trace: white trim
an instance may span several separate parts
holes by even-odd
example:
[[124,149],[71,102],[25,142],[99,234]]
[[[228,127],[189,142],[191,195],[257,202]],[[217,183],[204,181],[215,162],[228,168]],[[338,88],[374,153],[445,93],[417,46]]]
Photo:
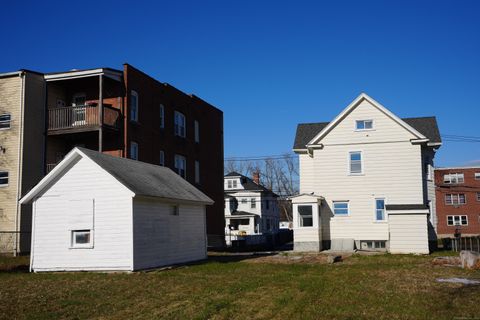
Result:
[[307,143],[307,147],[318,144],[323,137],[327,134],[352,111],[364,100],[368,101],[375,107],[385,114],[415,136],[420,139],[428,139],[426,137],[409,125],[404,121],[395,115],[382,105],[378,102],[364,93],[361,93],[358,97],[345,108],[340,114],[315,136],[312,140]]
[[403,214],[428,214],[430,213],[429,209],[413,209],[409,210],[386,210],[386,211],[388,215]]

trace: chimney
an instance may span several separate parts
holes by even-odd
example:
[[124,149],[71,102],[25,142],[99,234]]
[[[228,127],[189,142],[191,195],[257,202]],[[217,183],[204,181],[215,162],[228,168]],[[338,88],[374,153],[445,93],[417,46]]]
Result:
[[260,174],[259,170],[257,170],[253,172],[253,176],[252,179],[258,186],[260,183]]

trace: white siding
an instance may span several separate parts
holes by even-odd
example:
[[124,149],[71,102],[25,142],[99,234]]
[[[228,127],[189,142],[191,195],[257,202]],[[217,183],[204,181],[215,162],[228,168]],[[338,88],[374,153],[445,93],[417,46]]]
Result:
[[390,242],[390,253],[404,253],[427,254],[429,253],[428,242],[427,214],[394,214],[389,216]]
[[[388,240],[388,222],[375,222],[375,198],[385,198],[387,204],[424,204],[421,150],[420,145],[414,145],[409,141],[415,137],[408,131],[367,101],[363,101],[320,141],[324,148],[314,150],[313,158],[307,155],[300,154],[300,193],[312,193],[326,197],[321,209],[322,235],[324,240],[339,238],[352,238],[356,240]],[[363,175],[349,175],[349,155],[350,151],[362,151]],[[333,216],[333,204],[334,200],[349,200],[350,215],[345,217]],[[355,131],[355,120],[374,120],[374,130]]]
[[204,259],[206,258],[205,211],[205,206],[201,205],[179,205],[179,215],[172,215],[172,204],[152,200],[140,199],[134,198],[134,226],[133,230],[134,234],[134,269],[137,270]]
[[[40,197],[34,203],[34,242],[32,257],[32,267],[34,271],[75,270],[131,270],[133,265],[132,250],[132,193],[89,159],[82,158]],[[93,216],[94,232],[93,236],[94,246],[88,249],[71,248],[71,236],[70,232],[72,221],[69,217],[69,210],[72,210],[71,200],[87,200],[88,198],[94,202],[94,212]]]

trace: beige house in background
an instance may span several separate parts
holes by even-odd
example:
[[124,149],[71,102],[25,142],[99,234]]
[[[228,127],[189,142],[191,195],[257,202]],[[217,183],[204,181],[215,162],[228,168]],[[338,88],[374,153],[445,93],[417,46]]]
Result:
[[16,72],[0,73],[0,253],[12,253],[29,252],[30,243],[31,205],[21,205],[17,202],[24,195],[43,177],[44,171],[45,107],[45,84],[43,74],[25,70],[21,70]]

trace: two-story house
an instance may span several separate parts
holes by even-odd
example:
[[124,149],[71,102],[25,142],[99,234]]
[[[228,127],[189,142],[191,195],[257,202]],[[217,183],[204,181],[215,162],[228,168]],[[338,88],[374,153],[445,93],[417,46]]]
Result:
[[457,232],[464,236],[476,236],[480,235],[480,167],[460,167],[452,168],[435,168],[436,201],[436,210],[437,222],[436,229],[439,238],[453,238]]
[[228,244],[232,239],[232,235],[244,237],[248,244],[252,244],[265,242],[266,238],[261,235],[272,234],[278,232],[279,224],[279,209],[277,200],[278,196],[273,192],[260,184],[259,172],[254,173],[253,180],[236,172],[232,172],[224,176],[225,204],[226,243]]
[[335,118],[330,122],[298,124],[293,150],[299,155],[300,195],[292,198],[293,208],[294,249],[301,251],[318,251],[323,249],[342,250],[364,249],[371,250],[387,250],[393,253],[429,253],[429,230],[431,226],[429,210],[429,202],[434,200],[433,183],[433,162],[435,151],[442,145],[435,117],[415,118],[400,118],[363,92]]
[[[223,112],[195,95],[185,93],[166,83],[160,82],[128,64],[124,64],[123,69],[101,68],[51,73],[29,73],[29,78],[38,77],[38,92],[31,94],[33,86],[23,85],[8,74],[0,75],[3,84],[0,88],[0,125],[10,123],[12,128],[0,130],[0,135],[3,145],[10,145],[0,156],[0,185],[4,175],[9,176],[9,185],[0,188],[0,200],[4,197],[9,200],[0,202],[0,212],[4,211],[5,219],[18,221],[13,223],[0,223],[0,229],[12,233],[28,234],[30,226],[21,227],[20,221],[29,221],[27,209],[20,213],[19,199],[48,172],[54,168],[73,147],[79,146],[116,156],[128,158],[169,167],[209,196],[215,203],[207,208],[207,230],[210,246],[222,245],[224,241],[223,190]],[[27,182],[20,193],[12,189],[19,173],[19,161],[24,161],[18,155],[34,152],[35,163],[24,165],[23,171],[34,178]],[[30,140],[20,140],[21,129]],[[22,91],[27,98],[22,100]],[[21,181],[28,176],[22,175]],[[8,159],[16,159],[14,163]]]

